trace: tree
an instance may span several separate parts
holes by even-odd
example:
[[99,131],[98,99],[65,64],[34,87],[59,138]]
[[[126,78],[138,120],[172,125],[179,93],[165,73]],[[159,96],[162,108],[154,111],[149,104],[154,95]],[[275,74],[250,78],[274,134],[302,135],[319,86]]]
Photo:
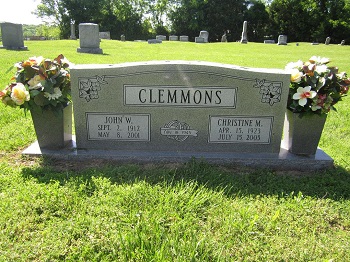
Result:
[[111,38],[119,38],[121,34],[127,34],[129,39],[134,39],[148,34],[148,28],[145,28],[142,22],[142,15],[137,10],[138,4],[137,6],[138,0],[133,1],[125,0],[45,0],[41,0],[41,4],[37,8],[36,13],[39,17],[46,18],[51,18],[53,22],[59,26],[61,38],[68,38],[70,34],[70,25],[72,22],[76,24],[89,22],[100,24],[100,30],[105,31],[111,31]]
[[290,41],[324,41],[327,36],[329,36],[335,41],[341,41],[341,39],[349,39],[350,31],[350,5],[349,0],[283,0],[274,0],[269,7],[270,20],[272,21],[273,25],[274,34],[287,34]]
[[248,23],[248,40],[251,41],[261,42],[264,40],[264,36],[266,36],[268,32],[269,20],[269,15],[266,9],[266,7],[264,3],[260,0],[254,0],[249,3],[247,10],[244,15],[246,21],[247,19]]
[[247,8],[245,0],[234,0],[236,1],[228,0],[179,0],[173,4],[174,8],[170,13],[169,18],[172,24],[172,32],[179,34],[184,34],[189,35],[192,39],[199,34],[200,30],[205,30],[209,32],[209,41],[220,41],[222,35],[226,32],[230,32],[228,39],[230,41],[239,39],[241,34],[244,14]]

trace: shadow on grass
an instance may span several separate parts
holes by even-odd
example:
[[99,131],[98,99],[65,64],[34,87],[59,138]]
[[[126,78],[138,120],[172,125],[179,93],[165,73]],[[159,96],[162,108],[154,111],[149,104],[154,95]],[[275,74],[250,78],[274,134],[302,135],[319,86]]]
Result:
[[346,199],[350,199],[350,172],[340,167],[314,172],[280,171],[261,170],[237,167],[220,166],[209,164],[204,161],[194,159],[184,164],[122,164],[110,161],[96,160],[74,162],[62,160],[42,159],[41,166],[37,168],[23,168],[22,173],[23,177],[27,179],[35,179],[40,183],[50,183],[56,181],[63,185],[74,180],[74,183],[88,185],[92,194],[95,189],[92,177],[100,177],[107,178],[111,183],[120,185],[124,184],[128,185],[143,181],[152,185],[161,184],[165,183],[169,185],[184,182],[195,182],[199,186],[203,185],[210,190],[219,191],[223,191],[227,197],[246,196],[270,195],[283,197],[301,192],[304,196],[308,196],[318,198],[325,198],[335,200]]

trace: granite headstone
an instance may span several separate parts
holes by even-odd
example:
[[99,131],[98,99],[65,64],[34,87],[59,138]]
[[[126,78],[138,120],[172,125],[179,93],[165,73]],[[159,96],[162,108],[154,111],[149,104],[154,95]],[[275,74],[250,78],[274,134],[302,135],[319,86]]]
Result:
[[75,33],[75,24],[73,23],[71,23],[71,32],[70,39],[75,40],[77,39]]
[[287,45],[287,36],[285,35],[279,35],[278,40],[277,46],[278,45]]
[[99,35],[100,39],[112,40],[111,39],[110,32],[108,31],[104,32],[99,32]]
[[330,36],[329,38],[328,36],[325,41],[325,45],[329,45],[331,40]]
[[248,43],[247,34],[247,21],[244,21],[243,24],[243,26],[241,38],[240,42],[244,44],[247,44]]
[[77,150],[110,150],[121,153],[128,152],[133,155],[148,153],[153,156],[181,158],[182,154],[189,154],[199,157],[208,154],[253,153],[279,155],[290,76],[285,71],[270,69],[253,69],[208,62],[182,61],[152,61],[150,62],[139,62],[111,65],[76,65],[71,69],[72,95],[74,107],[76,142]]
[[178,36],[174,35],[170,35],[169,37],[169,41],[178,41],[179,40]]
[[189,41],[189,37],[185,35],[181,35],[180,37],[180,41],[184,42],[188,42]]
[[85,53],[102,54],[103,52],[104,51],[100,48],[99,27],[97,24],[89,23],[82,23],[80,24],[79,25],[79,32],[80,48],[77,49],[77,52],[81,53]]
[[164,35],[157,35],[156,38],[157,40],[166,41],[166,36]]
[[209,33],[206,31],[200,31],[199,37],[202,37],[204,39],[204,43],[208,43],[209,41]]
[[22,24],[18,24],[5,22],[6,23],[1,23],[1,27],[2,39],[3,46],[1,46],[1,48],[5,48],[9,50],[25,50],[29,49],[24,45],[23,31]]

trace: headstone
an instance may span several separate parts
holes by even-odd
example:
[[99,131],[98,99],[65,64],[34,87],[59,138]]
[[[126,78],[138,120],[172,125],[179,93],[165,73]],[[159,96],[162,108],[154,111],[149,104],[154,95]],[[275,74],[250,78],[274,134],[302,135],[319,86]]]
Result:
[[3,46],[1,46],[1,48],[5,48],[9,50],[28,50],[28,49],[25,45],[24,47],[24,42],[22,24],[18,24],[5,22],[6,23],[1,23],[2,42]]
[[102,48],[101,50],[99,46],[100,44],[99,31],[99,27],[97,24],[89,23],[83,23],[79,24],[79,30],[80,48],[77,49],[77,52],[82,53],[86,53],[101,54],[103,53]]
[[100,39],[104,39],[111,40],[110,33],[109,31],[105,32],[99,32],[99,35]]
[[311,43],[311,45],[319,45],[319,43],[318,42],[315,42]]
[[184,35],[180,36],[180,41],[184,42],[188,42],[189,41],[189,37]]
[[345,40],[342,40],[340,44],[340,45],[344,46],[342,45],[345,45]]
[[285,35],[279,35],[278,40],[277,46],[278,45],[287,45],[287,36]]
[[71,23],[71,32],[70,39],[75,40],[77,39],[75,33],[75,24],[73,23]]
[[162,43],[162,40],[154,39],[149,39],[148,42],[148,44],[158,44]]
[[330,36],[329,38],[328,36],[325,41],[325,45],[329,45],[331,40]]
[[221,41],[222,42],[227,42],[227,39],[226,32],[223,36],[222,34]]
[[264,44],[275,44],[275,40],[264,40]]
[[157,40],[166,41],[166,36],[164,35],[157,35],[156,38]]
[[206,31],[200,31],[199,37],[202,37],[204,39],[204,43],[208,43],[209,39],[208,41],[209,35],[210,34]]
[[195,37],[195,43],[206,43],[204,38],[202,37]]
[[121,41],[125,42],[123,41],[127,40],[125,39],[125,35],[123,33],[121,36]]
[[244,44],[247,44],[248,43],[247,36],[247,21],[244,21],[243,26],[242,34],[240,42]]
[[280,147],[289,85],[290,75],[283,70],[242,68],[231,65],[206,62],[184,61],[154,61],[150,62],[137,62],[113,65],[75,65],[71,70],[72,96],[74,107],[75,127],[77,154],[89,154],[93,152],[107,156],[117,155],[134,160],[143,159],[153,160],[166,159],[180,160],[187,157],[220,158],[228,158],[236,156],[252,156],[258,159],[266,157],[279,157]]
[[174,35],[170,35],[172,36],[169,36],[169,41],[178,41],[178,36]]

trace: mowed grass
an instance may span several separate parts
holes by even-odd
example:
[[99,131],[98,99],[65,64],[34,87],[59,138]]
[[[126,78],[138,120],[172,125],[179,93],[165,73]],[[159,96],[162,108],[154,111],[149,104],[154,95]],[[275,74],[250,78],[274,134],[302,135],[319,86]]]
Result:
[[[193,160],[186,164],[167,164],[131,165],[95,160],[79,163],[22,157],[20,151],[36,139],[30,116],[25,116],[21,110],[0,106],[0,261],[350,261],[350,144],[348,140],[350,132],[350,100],[347,96],[337,107],[338,113],[332,112],[328,117],[320,145],[335,161],[335,169],[315,172],[286,172],[210,165],[200,160]],[[37,41],[25,42],[29,51],[11,51],[0,49],[0,83],[4,88],[15,71],[6,72],[16,62],[34,56],[55,57],[62,52],[72,63],[114,63],[155,60],[198,60],[232,64],[249,67],[282,68],[290,61],[305,60],[314,55],[329,57],[343,71],[350,72],[350,46],[326,45],[313,46],[308,43],[291,43],[286,46],[268,45],[253,43],[216,43],[204,44],[168,42],[158,45],[134,42],[102,41],[103,55],[82,54],[75,52],[80,42],[71,40],[56,41]]]

